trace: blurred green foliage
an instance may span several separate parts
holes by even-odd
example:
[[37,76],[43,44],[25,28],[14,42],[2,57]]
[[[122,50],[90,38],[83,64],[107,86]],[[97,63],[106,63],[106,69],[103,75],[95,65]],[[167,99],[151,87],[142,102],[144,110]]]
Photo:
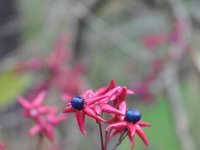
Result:
[[2,108],[7,106],[11,103],[15,101],[16,101],[16,97],[20,95],[25,89],[27,81],[27,79],[26,77],[15,73],[11,71],[6,71],[0,74],[0,107],[2,107]]

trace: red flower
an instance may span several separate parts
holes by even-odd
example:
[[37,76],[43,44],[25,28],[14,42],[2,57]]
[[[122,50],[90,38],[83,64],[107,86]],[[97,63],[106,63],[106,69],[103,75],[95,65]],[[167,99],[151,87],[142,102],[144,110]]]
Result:
[[111,80],[108,87],[104,87],[100,88],[97,90],[96,89],[95,95],[98,96],[106,94],[106,95],[113,96],[111,99],[114,99],[121,94],[122,90],[122,88],[126,88],[127,90],[127,94],[131,94],[135,93],[133,91],[128,89],[124,86],[117,86],[115,81],[113,80]]
[[60,123],[66,119],[66,115],[64,115],[56,116],[57,111],[58,111],[56,107],[50,106],[44,106],[43,103],[44,97],[46,93],[45,91],[40,91],[39,93],[33,101],[31,102],[28,101],[22,97],[19,97],[18,101],[22,106],[24,109],[24,113],[25,117],[32,118],[36,123],[29,131],[29,135],[34,135],[39,132],[43,132],[52,143],[54,140],[54,136],[53,131],[55,126]]
[[136,94],[136,96],[139,96],[140,97],[147,102],[149,102],[153,100],[154,96],[154,94],[150,91],[149,87],[149,83],[147,82],[145,83],[139,83],[136,85],[135,86],[134,90]]
[[45,135],[46,135],[49,140],[53,143],[54,141],[54,130],[55,126],[59,124],[65,120],[66,119],[66,115],[55,116],[57,115],[55,114],[49,114],[45,117],[37,119],[36,124],[33,126],[32,127],[29,131],[29,135],[32,136],[40,132],[41,132]]
[[40,91],[36,97],[31,101],[33,102],[31,102],[27,100],[23,97],[19,97],[18,100],[18,101],[22,106],[24,109],[24,113],[25,117],[34,118],[34,119],[38,118],[41,114],[48,113],[55,113],[56,111],[57,110],[53,107],[49,106],[44,106],[43,103],[44,98],[46,94],[46,92],[44,91]]
[[105,95],[109,96],[109,101],[113,101],[113,106],[117,108],[119,107],[120,103],[124,101],[127,94],[133,94],[135,93],[131,90],[127,89],[127,87],[123,86],[117,86],[115,81],[113,80],[111,80],[109,85],[108,87],[104,87],[99,89],[95,92],[95,95],[101,96],[99,95]]
[[67,37],[68,36],[64,35],[60,37],[55,45],[55,47],[50,55],[46,60],[39,58],[34,58],[23,63],[19,64],[15,66],[14,70],[21,73],[27,71],[33,71],[46,68],[52,72],[57,72],[62,65],[63,67],[64,62],[70,58],[70,55],[66,47]]
[[6,145],[1,143],[0,144],[0,150],[6,150]]
[[69,49],[68,51],[66,47],[67,46],[68,38],[67,40],[67,35],[62,35],[58,40],[54,47],[54,49],[52,53],[51,53],[49,57],[46,61],[47,69],[48,67],[51,71],[55,72],[54,71],[56,72],[59,68],[63,66],[64,62],[67,62],[65,61],[70,59]]
[[42,60],[37,58],[32,58],[34,59],[31,59],[28,61],[24,63],[18,64],[14,67],[14,71],[18,72],[19,73],[23,73],[24,72],[37,70],[43,67],[43,61]]
[[[114,136],[115,135],[121,133],[126,133],[128,136],[130,140],[131,144],[131,150],[134,146],[134,137],[136,133],[138,134],[143,141],[146,146],[148,146],[148,141],[146,136],[144,132],[141,127],[150,126],[150,124],[143,122],[140,121],[141,117],[141,113],[136,109],[129,109],[127,110],[125,102],[124,103],[123,108],[121,108],[124,113],[123,109],[124,110],[126,110],[125,116],[120,119],[116,120],[116,118],[106,129],[106,131],[110,131],[109,134],[108,140]],[[119,116],[118,118],[120,118]]]
[[112,106],[108,104],[108,101],[103,101],[105,102],[97,102],[92,105],[92,107],[96,114],[100,116],[102,112],[103,112],[119,115],[123,115],[123,113],[117,109]]
[[64,111],[64,113],[68,113],[75,112],[76,114],[76,119],[81,132],[82,132],[83,135],[86,135],[86,133],[84,125],[85,115],[87,115],[97,120],[98,121],[100,121],[107,122],[98,115],[95,112],[92,108],[92,105],[96,102],[106,98],[108,96],[95,96],[95,94],[91,91],[93,90],[88,90],[82,94],[80,95],[82,96],[74,96],[71,100],[71,102],[67,104],[67,108]]

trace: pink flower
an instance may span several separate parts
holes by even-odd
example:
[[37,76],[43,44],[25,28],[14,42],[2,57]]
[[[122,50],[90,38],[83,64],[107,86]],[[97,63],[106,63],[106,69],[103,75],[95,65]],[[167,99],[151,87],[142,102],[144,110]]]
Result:
[[117,86],[115,81],[113,80],[111,80],[109,85],[108,87],[104,87],[99,89],[95,92],[95,95],[101,96],[99,95],[105,95],[109,96],[109,101],[112,101],[113,102],[113,106],[117,108],[120,104],[120,103],[124,101],[127,94],[133,94],[135,93],[131,90],[127,89],[127,87],[123,86]]
[[67,35],[62,35],[59,39],[55,45],[53,52],[51,53],[49,57],[46,61],[46,65],[49,70],[51,70],[51,71],[56,73],[59,69],[60,68],[64,65],[64,63],[68,61],[70,58],[69,50],[67,50],[66,46],[67,46],[66,44],[68,40],[67,39]]
[[108,87],[104,87],[100,88],[97,90],[96,89],[95,95],[98,95],[96,96],[107,94],[105,95],[113,96],[112,99],[114,99],[121,94],[122,90],[122,88],[126,88],[127,90],[127,94],[131,94],[135,93],[133,91],[128,89],[124,86],[117,86],[116,82],[114,81],[116,80],[111,80]]
[[73,67],[61,68],[57,74],[53,75],[51,79],[53,85],[54,85],[59,88],[59,89],[64,95],[67,94],[71,96],[74,95],[78,94],[80,92],[80,88],[83,87],[82,77],[84,69],[84,66],[82,65],[77,65]]
[[41,58],[34,58],[23,63],[16,65],[14,69],[15,71],[20,73],[28,71],[35,71],[37,70],[46,68],[47,69],[51,71],[49,72],[54,72],[54,73],[58,71],[60,67],[62,67],[65,61],[69,59],[70,57],[69,50],[67,50],[66,45],[67,40],[67,36],[66,35],[62,35],[64,36],[61,36],[55,45],[55,47],[49,57],[45,60]]
[[[110,133],[108,139],[106,140],[108,140],[114,136],[114,135],[119,134],[127,134],[131,143],[131,149],[133,149],[134,145],[134,138],[135,134],[138,134],[139,136],[143,141],[146,147],[147,145],[148,147],[148,141],[146,136],[144,132],[141,127],[150,126],[150,125],[151,124],[140,121],[141,117],[141,114],[139,110],[135,109],[128,109],[127,111],[126,104],[124,103],[126,105],[123,105],[122,112],[125,112],[124,116],[121,117],[121,118],[116,120],[116,118],[111,124],[107,126],[106,131],[108,131]],[[122,140],[124,139],[119,139]]]
[[30,118],[34,120],[36,124],[29,130],[29,135],[33,136],[34,135],[39,132],[43,132],[52,143],[54,140],[54,133],[53,133],[55,126],[62,122],[66,119],[66,115],[62,115],[58,116],[56,115],[57,111],[58,111],[56,107],[52,106],[47,106],[43,105],[43,101],[46,93],[45,91],[40,91],[36,97],[30,102],[23,98],[24,97],[20,97],[19,96],[18,101],[22,106],[24,109],[24,116]]
[[44,91],[40,91],[36,97],[30,102],[30,100],[26,100],[25,98],[20,96],[19,98],[18,96],[18,101],[22,106],[24,109],[24,113],[25,117],[36,119],[36,118],[40,117],[41,114],[48,113],[54,113],[56,111],[54,107],[46,106],[43,105],[43,101],[46,94],[46,92]]
[[74,96],[71,100],[67,105],[67,107],[64,111],[64,113],[70,113],[75,112],[76,114],[76,118],[79,128],[83,135],[86,135],[85,127],[84,125],[85,115],[87,115],[92,118],[96,119],[98,121],[106,122],[105,120],[100,117],[100,116],[96,114],[92,107],[92,105],[96,102],[106,98],[108,96],[95,96],[95,94],[91,91],[93,90],[87,90],[87,91],[83,93],[79,96]]
[[32,136],[40,132],[44,134],[53,144],[54,140],[54,130],[55,126],[59,124],[65,120],[66,120],[66,115],[62,115],[56,116],[56,114],[48,114],[47,116],[42,118],[42,117],[38,119],[37,120],[35,125],[33,126],[32,127],[29,131],[29,135]]
[[41,69],[43,66],[43,62],[42,60],[37,58],[32,58],[34,59],[31,59],[28,61],[24,63],[18,64],[14,67],[14,71],[19,72],[17,73],[21,73],[29,71],[33,71]]
[[6,150],[6,147],[8,146],[4,145],[6,144],[0,143],[0,150]]
[[149,87],[149,83],[147,83],[143,82],[145,83],[140,83],[136,85],[135,85],[134,89],[136,96],[138,96],[142,98],[142,99],[146,101],[150,101],[153,100],[154,96],[152,92],[150,91]]

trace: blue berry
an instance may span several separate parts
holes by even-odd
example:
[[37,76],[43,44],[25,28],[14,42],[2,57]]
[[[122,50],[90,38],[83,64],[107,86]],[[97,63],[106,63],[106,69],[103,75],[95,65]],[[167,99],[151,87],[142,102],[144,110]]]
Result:
[[71,101],[71,104],[73,108],[78,110],[82,110],[84,106],[84,99],[80,96],[74,96]]
[[139,110],[135,109],[128,109],[128,111],[127,111],[125,116],[125,120],[129,122],[136,123],[141,119],[141,112]]

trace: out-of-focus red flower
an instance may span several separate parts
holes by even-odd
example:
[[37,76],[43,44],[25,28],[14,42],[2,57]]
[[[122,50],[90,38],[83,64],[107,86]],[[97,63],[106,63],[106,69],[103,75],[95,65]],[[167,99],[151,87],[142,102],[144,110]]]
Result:
[[141,98],[145,101],[148,102],[153,100],[154,98],[154,94],[150,91],[149,87],[149,83],[144,83],[146,82],[142,83],[144,82],[140,83],[139,83],[135,85],[133,89],[134,89],[135,93],[135,95]]
[[158,45],[167,41],[168,40],[168,36],[167,36],[164,34],[153,34],[155,35],[150,35],[145,37],[144,40],[144,45],[149,48],[154,48]]
[[84,70],[85,70],[83,65],[77,65],[73,67],[68,67],[70,66],[60,69],[60,71],[58,73],[53,76],[52,77],[52,84],[56,86],[60,90],[62,94],[66,95],[67,94],[72,97],[74,95],[78,95],[76,94],[80,93],[81,87],[85,86],[83,84],[82,77]]
[[41,89],[45,89],[46,90],[50,88],[55,86],[57,88],[62,92],[60,93],[66,93],[70,95],[75,95],[79,93],[80,93],[80,89],[83,85],[82,79],[82,75],[86,67],[82,64],[76,64],[74,65],[68,64],[70,60],[71,56],[70,50],[67,49],[68,38],[66,34],[61,36],[55,45],[53,50],[51,54],[45,59],[39,58],[35,58],[22,64],[17,65],[14,70],[15,70],[20,73],[23,73],[29,71],[40,71],[42,70],[47,72],[45,79],[34,88],[33,92],[30,93],[30,98],[34,97]]
[[20,97],[18,98],[18,102],[21,104],[24,109],[24,116],[30,118],[34,120],[36,124],[29,130],[29,135],[34,135],[39,132],[43,132],[52,143],[54,140],[54,135],[53,133],[54,127],[66,119],[66,115],[63,115],[63,114],[59,116],[56,115],[57,111],[58,111],[56,107],[52,106],[47,106],[43,105],[43,101],[46,93],[45,91],[40,91],[40,92],[31,102],[22,97]]
[[28,61],[24,63],[18,64],[14,67],[14,71],[18,72],[16,73],[21,73],[25,72],[38,70],[42,68],[43,66],[44,65],[42,60],[38,58],[34,58],[32,59],[31,59]]
[[53,144],[54,141],[54,130],[55,126],[59,124],[65,120],[66,120],[66,115],[62,115],[64,114],[58,116],[55,114],[49,114],[45,117],[44,117],[37,119],[36,124],[34,126],[33,125],[29,131],[29,135],[32,136],[40,132],[44,134]]
[[85,115],[89,115],[88,116],[93,118],[97,120],[98,121],[107,122],[98,115],[95,112],[92,108],[94,103],[98,101],[100,101],[109,97],[104,95],[102,96],[95,96],[95,93],[91,90],[87,90],[87,91],[83,93],[79,96],[74,96],[71,100],[67,105],[67,107],[64,111],[64,113],[70,113],[75,112],[76,114],[76,118],[79,128],[83,135],[86,135],[85,127],[84,125]]
[[122,108],[121,109],[122,112],[125,112],[123,117],[118,117],[118,119],[115,118],[111,124],[107,126],[106,131],[110,133],[110,134],[107,135],[110,136],[106,139],[108,140],[117,134],[123,133],[128,135],[129,138],[131,143],[131,149],[133,149],[134,145],[134,138],[135,134],[138,134],[139,136],[143,141],[146,146],[148,146],[148,141],[146,136],[144,132],[141,127],[151,126],[149,125],[151,124],[144,122],[140,121],[141,117],[141,113],[136,109],[127,109],[125,101],[124,104]]
[[41,69],[46,69],[50,71],[51,73],[55,73],[56,72],[63,66],[64,62],[67,62],[70,58],[71,57],[69,51],[66,47],[67,40],[67,36],[66,35],[62,35],[58,40],[51,54],[45,60],[41,58],[34,58],[26,62],[20,63],[22,64],[17,64],[14,69],[16,71],[21,73],[29,71],[35,71]]
[[184,53],[185,55],[186,53],[189,49],[188,47],[188,43],[186,38],[184,34],[185,34],[185,30],[187,30],[188,26],[188,24],[186,20],[181,19],[177,19],[174,25],[174,27],[173,32],[169,35],[170,37],[170,42],[177,48],[175,49],[171,49],[170,53],[169,54],[170,60],[175,61],[173,60],[178,60],[183,57]]
[[66,36],[65,34],[61,36],[55,45],[53,52],[51,53],[49,57],[46,61],[47,68],[48,68],[53,71],[56,72],[59,68],[63,66],[63,64],[67,62],[70,58],[71,56],[69,52],[69,50],[67,50],[66,45],[67,47],[66,43],[68,43],[68,41],[67,34]]
[[54,107],[46,106],[43,105],[43,101],[46,94],[46,92],[44,91],[40,91],[40,92],[32,101],[28,100],[27,100],[23,97],[18,97],[18,101],[24,109],[24,113],[25,117],[31,118],[35,119],[41,117],[39,116],[45,113],[55,113],[57,111]]
[[0,150],[6,150],[6,146],[7,148],[6,144],[0,143]]

